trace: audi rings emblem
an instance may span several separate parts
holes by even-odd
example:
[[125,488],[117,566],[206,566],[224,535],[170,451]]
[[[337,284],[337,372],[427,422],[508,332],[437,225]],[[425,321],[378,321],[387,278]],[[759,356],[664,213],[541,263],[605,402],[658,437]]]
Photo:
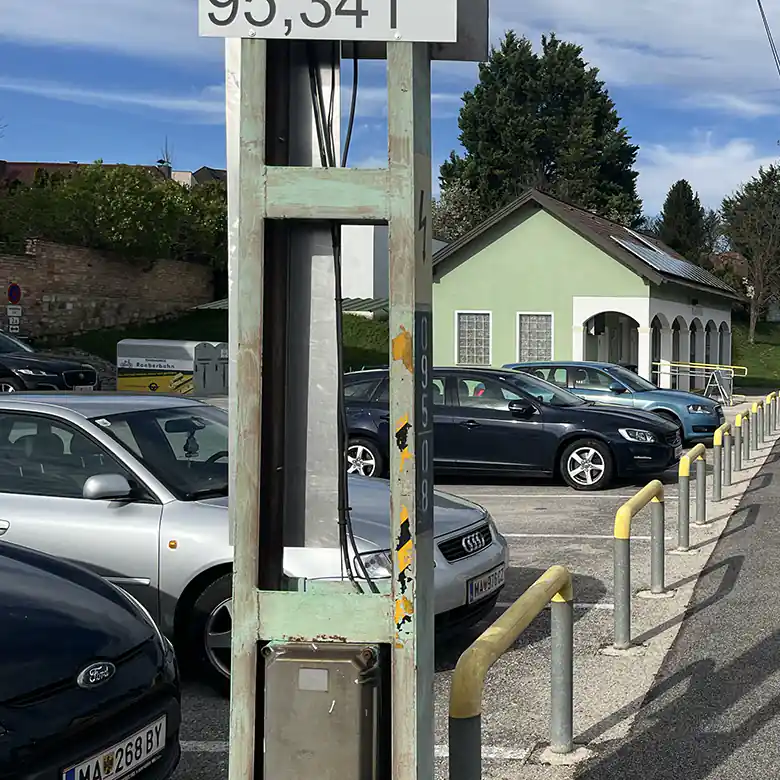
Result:
[[461,542],[463,548],[466,553],[472,554],[483,548],[485,544],[482,534],[478,532],[464,536]]

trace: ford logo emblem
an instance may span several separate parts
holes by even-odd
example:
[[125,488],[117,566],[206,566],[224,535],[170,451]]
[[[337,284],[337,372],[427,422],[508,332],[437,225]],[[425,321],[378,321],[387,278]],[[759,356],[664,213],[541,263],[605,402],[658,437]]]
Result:
[[89,665],[78,674],[76,681],[78,686],[84,689],[94,688],[106,682],[112,678],[116,671],[116,667],[111,662],[98,662]]

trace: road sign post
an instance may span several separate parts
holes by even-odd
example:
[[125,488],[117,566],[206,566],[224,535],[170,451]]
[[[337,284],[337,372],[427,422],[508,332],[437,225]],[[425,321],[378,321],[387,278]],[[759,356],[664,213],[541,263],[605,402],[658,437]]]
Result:
[[[430,61],[433,57],[483,60],[487,52],[487,3],[464,0],[433,0],[423,6],[391,1],[369,6],[358,0],[198,0],[201,35],[229,38],[226,48],[230,310],[230,517],[234,548],[232,660],[229,779],[354,776],[345,762],[362,750],[309,749],[312,730],[299,721],[300,750],[289,732],[283,752],[275,748],[283,716],[265,715],[264,693],[280,696],[280,682],[306,653],[319,654],[317,662],[334,669],[357,656],[387,674],[391,712],[366,728],[385,732],[390,751],[373,746],[376,778],[427,780],[433,776],[433,522],[431,368],[431,259]],[[346,538],[348,497],[337,466],[344,455],[342,422],[328,417],[339,396],[337,342],[340,224],[360,222],[389,225],[390,325],[391,500],[390,577],[378,584],[359,574],[351,581],[312,582],[302,579],[307,570],[283,564],[283,553],[336,553],[341,567],[357,567],[358,557]],[[342,48],[357,54],[359,45],[388,60],[388,168],[350,169],[338,165],[335,110],[323,111],[323,89],[338,106],[338,56]],[[331,511],[305,492],[311,484],[324,485],[340,518],[338,548],[330,550],[309,529],[311,517]],[[289,699],[306,718],[305,700],[323,682],[308,672],[289,688]],[[304,326],[293,332],[285,324],[302,310]],[[313,368],[328,389],[324,395],[310,378]],[[354,728],[344,728],[344,742],[354,741]]]

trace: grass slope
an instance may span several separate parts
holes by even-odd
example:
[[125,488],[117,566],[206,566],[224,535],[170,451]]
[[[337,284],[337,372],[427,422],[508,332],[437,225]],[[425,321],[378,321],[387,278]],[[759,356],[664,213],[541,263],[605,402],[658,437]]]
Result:
[[761,323],[757,326],[754,344],[750,344],[747,337],[748,329],[746,325],[735,323],[733,330],[732,360],[735,365],[744,366],[749,370],[746,378],[736,378],[735,383],[741,387],[777,389],[780,384],[780,323]]

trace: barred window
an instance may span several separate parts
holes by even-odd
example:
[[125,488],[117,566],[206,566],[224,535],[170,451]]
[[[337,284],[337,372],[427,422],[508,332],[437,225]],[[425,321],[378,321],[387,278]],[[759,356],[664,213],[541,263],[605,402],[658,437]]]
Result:
[[531,314],[519,313],[518,318],[518,362],[544,361],[553,359],[553,347],[552,314]]
[[458,312],[457,317],[457,361],[458,365],[483,366],[489,366],[491,357],[490,330],[491,313],[466,313]]

